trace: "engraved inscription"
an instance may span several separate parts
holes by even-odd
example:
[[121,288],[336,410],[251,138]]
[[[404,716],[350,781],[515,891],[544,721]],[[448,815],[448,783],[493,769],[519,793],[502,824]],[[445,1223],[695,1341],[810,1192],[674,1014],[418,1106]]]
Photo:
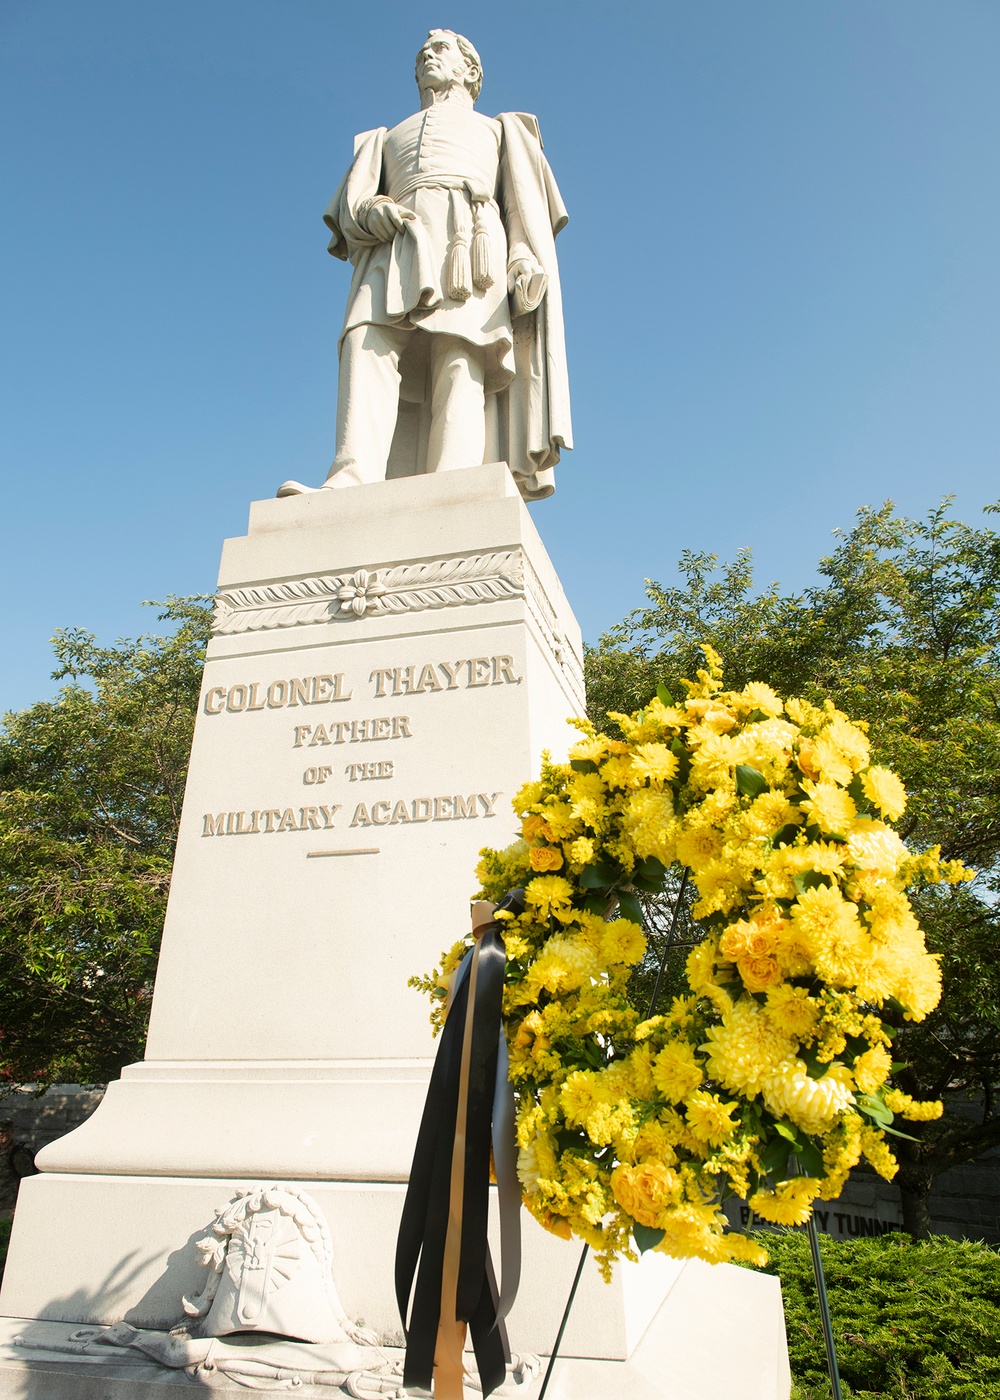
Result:
[[205,695],[204,710],[207,715],[217,715],[224,712],[239,713],[304,705],[324,704],[351,700],[352,690],[345,690],[345,677],[342,673],[286,679],[278,679],[266,685],[262,682],[238,683],[230,687],[218,686],[211,688]]
[[[357,804],[349,827],[419,824],[430,821],[463,820],[494,817],[501,792],[399,799]],[[238,836],[333,829],[335,825],[334,818],[341,809],[341,803],[293,808],[256,809],[203,814],[203,837]]]
[[501,793],[495,792],[489,795],[482,793],[470,795],[467,799],[461,796],[419,797],[408,802],[398,799],[394,804],[390,799],[371,804],[359,803],[349,826],[354,827],[418,823],[435,821],[478,818],[481,814],[486,818],[496,816],[495,805]]
[[473,657],[452,662],[444,661],[399,667],[377,668],[371,672],[370,679],[375,687],[375,698],[412,695],[501,684],[520,684],[522,679],[514,674],[514,658],[508,655]]
[[394,772],[394,764],[392,760],[377,762],[371,762],[346,765],[345,772],[351,781],[393,778]]
[[238,836],[256,834],[267,834],[306,830],[321,830],[333,828],[335,814],[340,810],[341,804],[333,804],[329,806],[311,806],[281,809],[256,809],[251,811],[223,812],[216,814],[203,814],[203,836]]
[[395,716],[311,725],[295,726],[293,748],[324,746],[346,743],[368,742],[412,737],[409,718],[405,716]]

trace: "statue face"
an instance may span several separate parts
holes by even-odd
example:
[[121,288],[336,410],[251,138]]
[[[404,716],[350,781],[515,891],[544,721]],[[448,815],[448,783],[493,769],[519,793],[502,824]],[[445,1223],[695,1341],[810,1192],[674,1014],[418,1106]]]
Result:
[[416,78],[420,90],[428,89],[441,91],[452,86],[465,86],[470,70],[469,62],[461,52],[453,35],[444,31],[433,31],[418,53],[416,61]]

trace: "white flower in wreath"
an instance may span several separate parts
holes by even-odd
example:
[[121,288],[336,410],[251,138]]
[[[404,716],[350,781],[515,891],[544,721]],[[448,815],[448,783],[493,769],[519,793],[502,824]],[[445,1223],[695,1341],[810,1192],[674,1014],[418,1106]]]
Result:
[[385,588],[378,580],[378,573],[359,569],[350,580],[338,589],[337,596],[340,601],[340,610],[344,613],[353,613],[358,616],[362,616],[375,600],[386,592]]

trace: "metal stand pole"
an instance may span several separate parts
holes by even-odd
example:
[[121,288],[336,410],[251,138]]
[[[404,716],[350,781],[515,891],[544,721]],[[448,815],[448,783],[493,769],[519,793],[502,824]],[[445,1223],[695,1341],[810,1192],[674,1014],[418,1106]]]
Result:
[[538,1400],[544,1400],[553,1368],[567,1324],[589,1250],[589,1246],[584,1244],[580,1257],[576,1272],[553,1348],[549,1358],[541,1388],[539,1392]]
[[810,1213],[807,1228],[822,1325],[826,1353],[828,1374],[830,1378],[833,1400],[843,1400],[838,1364],[817,1228],[814,1215]]

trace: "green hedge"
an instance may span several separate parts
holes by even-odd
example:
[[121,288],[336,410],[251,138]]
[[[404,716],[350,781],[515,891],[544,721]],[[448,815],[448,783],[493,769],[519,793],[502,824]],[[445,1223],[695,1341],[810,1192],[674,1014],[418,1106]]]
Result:
[[[856,1400],[1000,1400],[1000,1254],[984,1244],[938,1237],[920,1243],[895,1233],[879,1237],[836,1242],[821,1235],[821,1246],[844,1394]],[[767,1271],[781,1277],[793,1382],[793,1400],[828,1400],[830,1389],[808,1242],[804,1233],[790,1231],[758,1235],[771,1256]]]

